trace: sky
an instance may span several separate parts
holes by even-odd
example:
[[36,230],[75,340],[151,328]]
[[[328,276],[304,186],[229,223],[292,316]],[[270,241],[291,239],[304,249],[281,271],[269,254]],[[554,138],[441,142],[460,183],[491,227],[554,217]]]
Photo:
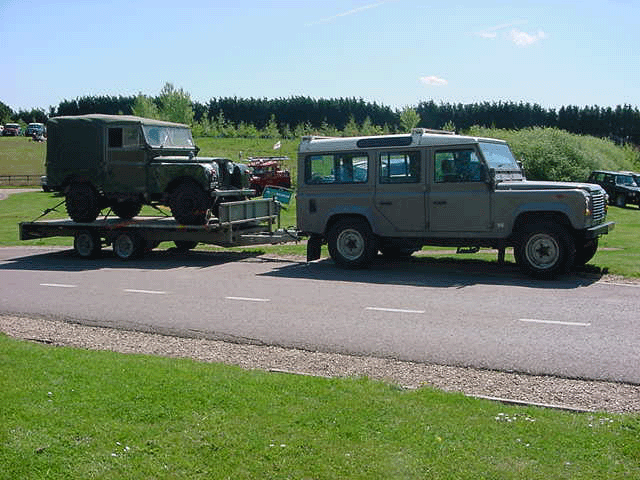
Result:
[[160,0],[32,0],[0,0],[0,101],[16,111],[57,107],[61,101],[87,96],[158,95],[167,81],[189,93],[193,100],[205,104],[212,98],[227,97],[275,99],[301,95],[314,98],[358,98],[399,109],[433,99],[436,103],[529,102],[556,109],[564,105],[594,106],[640,105],[640,0],[523,1],[464,0],[460,1],[378,0],[307,1],[207,0],[170,1]]

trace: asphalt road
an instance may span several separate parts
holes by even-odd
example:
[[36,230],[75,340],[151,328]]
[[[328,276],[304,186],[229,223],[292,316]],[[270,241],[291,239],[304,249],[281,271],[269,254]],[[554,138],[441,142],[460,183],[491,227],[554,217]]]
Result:
[[403,360],[580,378],[608,380],[640,384],[640,285],[606,282],[593,277],[570,275],[548,283],[527,278],[511,266],[499,267],[484,263],[444,264],[413,259],[389,263],[381,260],[365,271],[338,270],[330,259],[312,263],[269,259],[248,254],[230,253],[155,251],[143,259],[127,262],[118,261],[107,253],[96,261],[76,258],[70,249],[9,247],[0,249],[0,313],[44,316],[92,324],[324,351],[397,358]]

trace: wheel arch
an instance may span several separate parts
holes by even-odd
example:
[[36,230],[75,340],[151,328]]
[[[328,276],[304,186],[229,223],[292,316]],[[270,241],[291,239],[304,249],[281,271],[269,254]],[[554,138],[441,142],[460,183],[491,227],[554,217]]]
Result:
[[361,220],[367,223],[373,232],[375,233],[373,227],[372,223],[367,216],[362,213],[335,213],[330,216],[326,223],[323,234],[324,237],[327,238],[329,232],[337,222],[341,221],[345,219]]
[[513,226],[513,233],[516,234],[524,230],[526,226],[536,223],[550,223],[563,226],[568,229],[569,232],[573,232],[573,227],[568,217],[563,212],[553,211],[531,211],[521,213],[516,219]]
[[169,195],[175,191],[180,185],[185,184],[190,184],[195,185],[201,188],[206,191],[206,188],[192,176],[184,175],[174,179],[170,181],[165,189],[165,194]]

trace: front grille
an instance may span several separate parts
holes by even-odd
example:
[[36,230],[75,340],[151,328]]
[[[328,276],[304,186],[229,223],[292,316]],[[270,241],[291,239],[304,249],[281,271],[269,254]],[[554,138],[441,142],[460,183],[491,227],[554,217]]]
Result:
[[604,193],[599,193],[597,194],[592,194],[592,207],[593,223],[594,225],[602,223],[606,217],[606,199]]

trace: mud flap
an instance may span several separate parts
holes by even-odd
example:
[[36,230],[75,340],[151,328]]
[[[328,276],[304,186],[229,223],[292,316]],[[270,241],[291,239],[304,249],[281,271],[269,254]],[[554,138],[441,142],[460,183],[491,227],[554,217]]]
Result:
[[307,262],[319,259],[321,255],[322,237],[319,235],[311,235],[307,242]]

